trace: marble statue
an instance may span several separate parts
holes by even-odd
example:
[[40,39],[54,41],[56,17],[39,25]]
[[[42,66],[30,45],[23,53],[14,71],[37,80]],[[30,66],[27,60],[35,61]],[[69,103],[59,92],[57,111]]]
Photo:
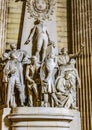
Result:
[[56,87],[58,94],[57,92],[57,96],[61,101],[61,106],[74,109],[78,108],[76,106],[76,90],[77,82],[79,87],[80,87],[80,80],[77,69],[75,67],[75,63],[76,63],[75,59],[71,59],[69,63],[70,64],[66,64],[68,65],[62,67],[62,70],[60,67],[59,73],[58,77],[57,75],[56,84],[55,82]]
[[[26,76],[28,91],[28,106],[31,106],[32,108],[33,104],[33,98],[35,97],[37,103],[39,100],[38,85],[39,83],[40,85],[40,79],[38,79],[39,77],[39,73],[38,73],[40,65],[39,67],[39,63],[38,65],[37,61],[38,60],[36,56],[32,56],[31,60],[31,64],[27,65],[26,70]],[[33,91],[35,95],[33,97]]]
[[59,66],[64,65],[65,65],[69,62],[70,58],[67,51],[67,47],[66,49],[65,47],[61,49],[58,56],[58,64]]
[[56,65],[56,58],[53,54],[52,52],[51,54],[46,57],[45,61],[42,66],[41,69],[41,73],[40,71],[41,78],[42,92],[44,95],[44,106],[47,107],[48,105],[48,94],[50,94],[54,101],[56,106],[58,106],[59,102],[60,102],[57,98],[55,92],[56,94],[56,90],[54,82],[54,77],[53,79],[54,73],[54,69]]
[[76,70],[75,65],[76,61],[73,59],[71,59],[69,63],[69,65],[66,69],[67,74],[66,75],[66,79],[70,79],[69,80],[71,86],[70,89],[72,96],[73,99],[72,108],[76,108],[76,87],[78,86],[80,89],[80,80],[77,69]]
[[[50,38],[50,34],[45,24],[45,20],[49,20],[51,19],[51,15],[53,15],[53,11],[55,6],[55,0],[21,0],[22,1],[26,1],[27,10],[30,15],[30,17],[34,18],[34,25],[33,27],[30,31],[30,33],[27,39],[24,44],[26,45],[31,43],[32,47],[30,51],[32,53],[30,57],[29,56],[26,51],[17,48],[15,43],[10,46],[11,47],[11,51],[7,53],[4,53],[3,58],[4,56],[4,60],[8,60],[7,61],[3,70],[3,81],[7,88],[7,95],[5,95],[7,100],[6,103],[7,107],[13,107],[24,106],[24,104],[30,107],[63,107],[67,108],[76,109],[76,87],[79,86],[80,88],[80,80],[77,69],[75,67],[76,60],[74,58],[80,56],[82,51],[83,51],[84,46],[82,43],[80,50],[75,54],[68,54],[68,51],[66,47],[62,48],[58,53],[57,50],[56,43],[53,42]],[[17,101],[17,100],[19,96],[20,101],[20,105]],[[16,94],[16,88],[18,91],[18,97]],[[16,0],[16,2],[20,1],[20,0]]]
[[[31,30],[27,40],[25,43],[26,44],[28,44],[32,42],[32,44],[36,44],[31,46],[36,46],[36,47],[35,51],[33,55],[36,55],[34,56],[38,57],[39,61],[42,61],[43,62],[45,58],[46,54],[46,50],[49,43],[51,42],[47,28],[44,24],[43,21],[37,20],[34,22],[34,26]],[[42,57],[40,57],[40,53],[42,53]],[[41,50],[42,48],[42,52]]]
[[75,54],[68,54],[68,51],[66,47],[62,48],[59,52],[58,58],[58,62],[57,60],[59,66],[66,65],[68,64],[71,58],[75,58],[80,56],[83,51],[84,47],[84,44],[81,44],[81,49]]
[[[50,42],[49,45],[51,45],[51,49],[47,55],[46,53],[46,49],[44,49],[44,57],[41,63],[39,60],[39,51],[36,52],[36,54],[30,57],[28,56],[27,52],[20,49],[17,49],[15,44],[11,44],[11,51],[7,53],[4,53],[4,58],[7,59],[3,72],[3,80],[7,87],[8,88],[6,97],[7,97],[6,105],[9,107],[24,106],[25,98],[28,97],[27,103],[26,104],[30,107],[40,106],[45,107],[49,107],[47,106],[54,107],[62,107],[74,109],[77,109],[76,104],[76,87],[79,86],[80,88],[80,80],[77,69],[75,67],[76,60],[71,57],[75,57],[79,55],[81,50],[76,54],[69,55],[66,48],[62,48],[60,52],[57,55],[55,52],[55,47],[56,47],[54,42]],[[42,34],[37,33],[37,37],[39,40],[38,36],[43,39],[43,42],[39,42],[40,46],[36,46],[41,49],[41,46],[45,44],[47,45],[45,46],[47,49],[48,41],[47,43],[44,42],[44,38],[47,38],[47,42],[50,38],[43,36],[49,34],[45,32],[47,34]],[[17,89],[19,94],[20,104],[20,105],[17,103],[16,98],[16,93],[15,89]],[[26,42],[26,44],[30,42],[30,41],[32,37],[31,34]],[[33,28],[33,34],[36,30],[38,32],[36,29],[37,27],[40,28],[38,25],[37,26]],[[24,69],[24,64],[26,69],[25,71]],[[26,95],[25,93],[26,89],[27,91]]]
[[[14,107],[19,106],[17,102],[16,101],[17,96],[16,98],[15,88],[19,91],[20,106],[24,106],[25,98],[25,96],[27,96],[28,97],[27,104],[29,107],[41,106],[46,107],[50,106],[51,107],[64,107],[66,108],[77,109],[76,104],[76,87],[79,86],[80,88],[80,80],[77,69],[75,67],[76,60],[72,58],[71,57],[68,53],[66,48],[62,48],[61,50],[57,55],[55,52],[55,43],[51,42],[49,45],[51,45],[51,51],[47,54],[49,55],[44,55],[44,57],[43,62],[39,62],[39,58],[38,55],[31,56],[31,59],[28,55],[27,52],[23,51],[24,50],[17,49],[15,44],[11,44],[11,51],[7,53],[4,53],[4,56],[7,60],[3,72],[3,79],[6,84],[7,84],[8,91],[7,96],[7,101],[6,103],[8,107]],[[24,95],[26,89],[28,93]],[[26,70],[24,70],[24,69],[23,65],[25,65]],[[25,42],[30,42],[29,39]],[[45,51],[46,54],[46,48],[44,51]],[[24,73],[25,74],[25,77],[24,79],[24,75]],[[25,87],[26,88],[24,90],[24,85]],[[22,72],[25,71],[25,72],[26,73]],[[76,55],[72,56],[73,57]]]
[[[61,71],[61,75],[57,77],[55,85],[56,86],[57,94],[56,92],[57,97],[61,102],[61,103],[58,107],[70,108],[71,104],[72,104],[73,100],[72,96],[66,88],[68,84],[69,85],[71,85],[69,83],[67,84],[66,85],[65,72]],[[69,87],[69,86],[68,86],[68,87]]]
[[[11,51],[6,53],[6,51],[3,55],[4,59],[3,57],[4,61],[6,58],[8,61],[11,60],[11,54],[14,54],[15,55],[18,62],[18,68],[17,68],[19,73],[20,83],[21,81],[22,92],[24,96],[23,97],[24,99],[23,99],[25,103],[25,88],[24,80],[23,69],[23,65],[31,63],[30,62],[29,58],[30,58],[26,51],[20,50],[22,49],[17,49],[17,47],[15,43],[13,43],[9,46],[11,47]],[[6,80],[3,80],[5,84],[6,84],[5,81]],[[5,78],[6,77],[2,78],[5,79]],[[6,96],[7,98],[7,95]]]
[[7,82],[8,83],[7,100],[6,104],[8,108],[9,106],[12,107],[16,107],[17,105],[15,102],[15,91],[14,93],[15,86],[16,88],[17,89],[19,93],[20,105],[23,106],[23,91],[20,79],[19,71],[18,67],[19,65],[19,61],[17,59],[16,55],[13,53],[10,54],[10,59],[6,64],[4,68],[4,78],[5,82]]

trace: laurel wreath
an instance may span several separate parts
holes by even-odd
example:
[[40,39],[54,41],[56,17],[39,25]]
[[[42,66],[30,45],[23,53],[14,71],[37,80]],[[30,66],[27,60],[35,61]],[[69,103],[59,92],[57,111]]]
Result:
[[[46,4],[46,8],[43,10],[38,9],[36,6],[36,0],[27,0],[26,4],[28,13],[30,14],[30,19],[31,17],[35,19],[36,19],[40,18],[38,19],[47,20],[45,19],[51,20],[51,16],[53,15],[55,7],[56,2],[54,1],[56,0],[45,0]],[[40,1],[41,0],[39,0],[39,1]]]

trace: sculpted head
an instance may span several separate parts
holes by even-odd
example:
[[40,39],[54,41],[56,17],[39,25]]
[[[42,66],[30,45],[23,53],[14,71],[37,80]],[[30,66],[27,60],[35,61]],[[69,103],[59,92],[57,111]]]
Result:
[[32,56],[31,59],[31,63],[34,64],[37,62],[37,57],[36,56]]
[[17,49],[17,47],[16,43],[11,43],[13,44],[10,44],[11,49],[14,50],[12,49]]
[[63,47],[61,50],[61,54],[67,54],[68,51],[66,47]]
[[35,0],[35,4],[37,9],[40,11],[42,11],[46,9],[46,0]]

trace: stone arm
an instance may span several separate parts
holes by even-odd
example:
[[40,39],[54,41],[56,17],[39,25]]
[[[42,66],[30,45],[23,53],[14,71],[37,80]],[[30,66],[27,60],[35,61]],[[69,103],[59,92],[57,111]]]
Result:
[[29,35],[25,43],[23,44],[29,44],[30,40],[31,42],[36,29],[35,25],[31,30]]
[[5,60],[10,60],[10,53],[9,52],[7,53],[5,52],[2,57],[3,62]]
[[3,82],[8,82],[8,76],[10,72],[9,69],[10,67],[8,61],[3,70]]
[[48,37],[48,46],[52,45],[54,49],[56,47],[55,43],[51,40],[48,30],[46,30],[46,33]]
[[69,54],[70,58],[74,58],[79,57],[82,53],[85,46],[84,44],[81,44],[81,47],[79,51],[75,54]]
[[15,73],[16,71],[16,69],[15,68],[11,69],[11,65],[10,64],[12,63],[8,62],[7,62],[6,66],[5,64],[4,73],[7,77],[8,76]]
[[3,66],[5,65],[8,59],[4,59],[0,58],[0,65]]
[[25,76],[27,81],[31,82],[30,83],[34,82],[34,80],[32,80],[31,76],[29,76],[30,65],[27,65],[26,70],[26,76]]
[[51,43],[51,41],[48,30],[46,30],[46,33],[48,37],[48,43]]

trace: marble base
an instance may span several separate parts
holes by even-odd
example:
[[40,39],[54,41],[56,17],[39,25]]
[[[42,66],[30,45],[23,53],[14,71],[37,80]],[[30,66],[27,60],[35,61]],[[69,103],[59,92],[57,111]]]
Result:
[[9,108],[0,108],[0,130],[9,130],[10,123],[7,117],[11,112],[11,109]]
[[39,108],[36,107],[32,108],[28,107],[25,107],[21,108],[16,108],[12,109],[12,111],[10,115],[8,115],[8,118],[12,124],[11,124],[10,128],[13,130],[31,130],[29,129],[34,130],[80,130],[80,113],[78,111],[74,110],[70,110],[62,108],[43,108],[39,107]]

